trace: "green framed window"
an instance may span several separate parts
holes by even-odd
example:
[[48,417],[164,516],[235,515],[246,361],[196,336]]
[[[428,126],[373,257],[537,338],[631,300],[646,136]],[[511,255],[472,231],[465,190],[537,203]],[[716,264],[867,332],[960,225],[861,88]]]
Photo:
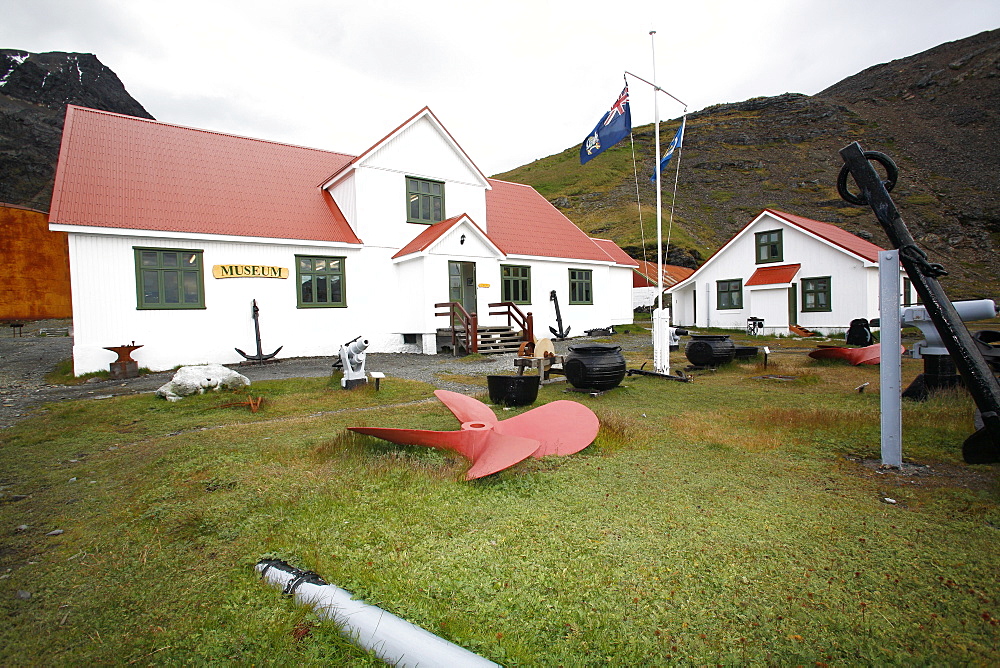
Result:
[[578,269],[569,269],[569,304],[593,304],[592,276],[592,270]]
[[801,280],[802,292],[802,312],[827,312],[831,311],[831,281],[830,277],[817,277],[813,278],[805,278]]
[[407,177],[407,222],[422,223],[436,223],[444,219],[444,183],[412,177]]
[[299,308],[346,307],[345,264],[345,257],[304,256],[296,254],[297,302]]
[[727,280],[717,281],[717,308],[720,310],[735,309],[739,309],[743,308],[742,292],[742,279],[731,279]]
[[136,275],[137,309],[205,309],[203,262],[201,250],[150,248],[134,247]]
[[530,304],[530,266],[501,265],[502,300],[512,302],[516,304]]
[[902,277],[902,293],[903,297],[902,302],[902,306],[910,306],[915,304],[919,305],[922,304],[922,300],[919,294],[914,291],[911,280],[906,277]]
[[782,234],[782,229],[756,233],[756,263],[760,264],[783,261]]

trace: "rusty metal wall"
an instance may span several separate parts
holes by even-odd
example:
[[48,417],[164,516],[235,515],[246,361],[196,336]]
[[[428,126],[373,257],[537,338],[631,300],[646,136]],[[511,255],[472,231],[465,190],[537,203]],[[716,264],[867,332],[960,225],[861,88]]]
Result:
[[0,300],[0,320],[70,319],[72,312],[67,233],[48,231],[48,214],[7,204],[0,204]]

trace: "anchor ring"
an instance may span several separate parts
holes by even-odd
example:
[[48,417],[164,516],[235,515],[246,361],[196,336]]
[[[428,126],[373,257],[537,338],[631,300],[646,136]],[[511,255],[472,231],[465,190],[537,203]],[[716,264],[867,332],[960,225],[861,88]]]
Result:
[[[896,184],[898,176],[898,168],[891,158],[885,154],[877,151],[864,151],[863,155],[867,160],[877,162],[885,168],[887,177],[882,183],[886,190],[891,192]],[[847,177],[850,172],[849,166],[845,162],[840,171],[837,181],[837,189],[842,199],[852,204],[861,205],[869,204],[863,192],[856,195],[847,189]]]

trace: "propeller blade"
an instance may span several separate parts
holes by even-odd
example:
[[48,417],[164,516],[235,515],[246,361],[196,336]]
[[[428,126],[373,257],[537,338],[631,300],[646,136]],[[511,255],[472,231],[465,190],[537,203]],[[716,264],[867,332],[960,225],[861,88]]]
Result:
[[498,421],[492,410],[484,403],[471,397],[455,392],[444,390],[435,390],[434,394],[455,416],[461,423],[472,422],[480,422],[495,426]]
[[471,460],[472,465],[466,474],[466,480],[481,478],[503,470],[531,456],[539,447],[540,443],[535,439],[496,433],[492,426],[479,423],[465,423],[460,431],[438,431],[407,429],[353,427],[348,430],[400,444],[425,446],[454,451]]
[[540,444],[538,440],[500,433],[491,429],[488,433],[483,448],[478,457],[473,460],[473,465],[466,474],[466,480],[476,479],[496,473],[516,464],[533,455],[539,448]]
[[567,455],[575,453],[585,448],[593,442],[598,432],[600,424],[595,414],[587,407],[574,401],[558,400],[530,410],[517,416],[501,421],[495,430],[501,434],[531,438],[540,441],[541,445],[533,455],[537,458],[552,455]]
[[473,460],[476,453],[475,442],[464,430],[452,431],[440,431],[413,429],[369,427],[349,427],[348,429],[357,433],[372,436],[401,445],[413,445],[429,447],[454,451]]
[[491,409],[484,403],[462,394],[438,389],[435,394],[462,423],[460,430],[450,431],[371,427],[348,427],[350,431],[405,445],[415,445],[451,450],[471,460],[472,465],[465,475],[467,480],[477,479],[503,470],[531,456],[538,458],[550,455],[568,455],[580,451],[592,443],[599,429],[599,420],[589,408],[573,401],[561,400],[550,403],[505,420],[498,420]]

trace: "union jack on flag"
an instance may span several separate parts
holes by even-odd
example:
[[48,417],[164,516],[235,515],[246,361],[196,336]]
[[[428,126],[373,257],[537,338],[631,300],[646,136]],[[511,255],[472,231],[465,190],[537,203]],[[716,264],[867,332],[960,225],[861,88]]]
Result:
[[615,118],[617,114],[625,115],[629,111],[628,106],[629,98],[628,96],[627,85],[616,102],[612,106],[607,115],[604,121],[605,126],[609,125]]

